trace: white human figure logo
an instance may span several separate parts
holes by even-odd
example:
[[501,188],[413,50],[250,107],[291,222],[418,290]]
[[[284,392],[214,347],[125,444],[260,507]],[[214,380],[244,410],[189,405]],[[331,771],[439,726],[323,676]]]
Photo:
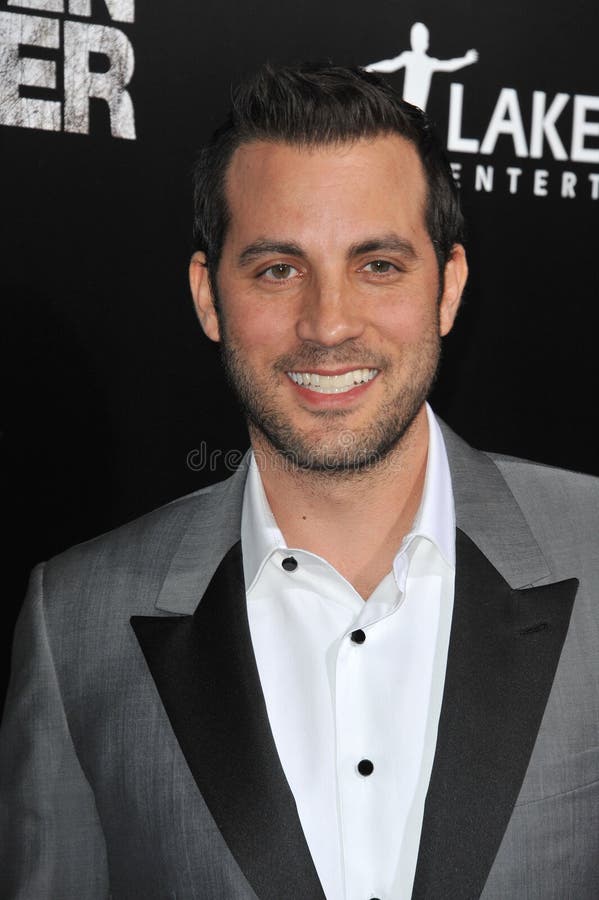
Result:
[[390,73],[405,68],[403,99],[425,111],[430,90],[432,75],[437,72],[452,72],[478,61],[478,52],[472,48],[462,57],[446,60],[442,60],[429,56],[427,52],[429,45],[429,30],[425,24],[418,22],[411,27],[410,38],[411,50],[404,51],[394,58],[373,63],[365,67],[367,71],[383,73]]

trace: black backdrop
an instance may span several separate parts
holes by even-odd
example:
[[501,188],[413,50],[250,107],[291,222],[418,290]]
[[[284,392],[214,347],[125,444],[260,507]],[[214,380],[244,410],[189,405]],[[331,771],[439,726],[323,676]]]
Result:
[[[345,6],[313,0],[291,3],[262,0],[240,5],[219,1],[153,3],[34,0],[19,4],[2,0],[0,7],[0,110],[2,235],[1,316],[3,509],[6,526],[2,608],[5,658],[30,566],[62,549],[227,474],[226,449],[244,449],[248,439],[219,371],[215,349],[201,336],[188,295],[186,271],[190,245],[190,172],[195,152],[218,121],[228,101],[230,83],[266,59],[290,63],[305,58],[366,65],[408,50],[411,24],[420,20],[430,28],[430,55],[445,60],[478,49],[479,61],[456,71],[435,73],[427,106],[458,165],[469,228],[470,287],[455,332],[447,339],[441,376],[432,402],[438,412],[473,444],[599,474],[595,412],[598,277],[596,264],[599,199],[599,82],[595,49],[599,12],[597,4],[508,0],[492,4],[347,0]],[[87,69],[120,91],[125,127],[105,99],[91,97]],[[31,114],[25,98],[42,100],[52,115]],[[478,141],[478,152],[464,152],[463,140]],[[549,114],[543,131],[538,106],[544,103]],[[126,51],[136,63],[128,84]],[[401,90],[403,71],[387,76]],[[132,130],[136,136],[112,136],[111,129]],[[30,61],[46,60],[40,75]],[[453,111],[453,137],[449,140],[450,105]]]

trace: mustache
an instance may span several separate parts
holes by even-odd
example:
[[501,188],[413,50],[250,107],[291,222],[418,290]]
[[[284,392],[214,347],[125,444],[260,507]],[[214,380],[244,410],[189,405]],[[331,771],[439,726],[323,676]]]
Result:
[[287,353],[277,357],[274,363],[274,368],[278,371],[284,372],[293,371],[309,371],[315,367],[333,368],[355,364],[355,368],[371,368],[382,369],[388,367],[390,361],[388,357],[373,351],[359,342],[348,342],[333,348],[328,348],[316,345],[305,344],[300,346],[295,352]]

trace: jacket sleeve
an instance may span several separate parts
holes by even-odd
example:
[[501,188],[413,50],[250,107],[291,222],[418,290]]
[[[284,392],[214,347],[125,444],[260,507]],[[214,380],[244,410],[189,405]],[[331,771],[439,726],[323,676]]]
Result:
[[107,897],[109,893],[105,843],[92,791],[79,763],[64,710],[46,624],[43,591],[43,565],[32,573],[29,593],[22,609],[15,632],[11,678],[0,734],[0,896],[6,900],[93,900]]

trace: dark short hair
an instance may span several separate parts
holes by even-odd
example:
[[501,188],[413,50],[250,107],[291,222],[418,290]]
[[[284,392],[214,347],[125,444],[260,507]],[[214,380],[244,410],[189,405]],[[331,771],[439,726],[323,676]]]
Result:
[[214,133],[209,143],[200,153],[194,169],[194,249],[204,251],[211,279],[216,275],[230,216],[225,195],[225,178],[233,153],[240,145],[262,140],[308,147],[343,143],[379,135],[397,134],[414,144],[423,166],[428,187],[425,214],[426,226],[434,247],[441,276],[454,244],[462,240],[463,222],[456,183],[442,145],[424,112],[403,100],[381,77],[357,67],[352,68],[304,63],[295,67],[277,67],[267,64],[233,90],[231,108],[225,121]]

